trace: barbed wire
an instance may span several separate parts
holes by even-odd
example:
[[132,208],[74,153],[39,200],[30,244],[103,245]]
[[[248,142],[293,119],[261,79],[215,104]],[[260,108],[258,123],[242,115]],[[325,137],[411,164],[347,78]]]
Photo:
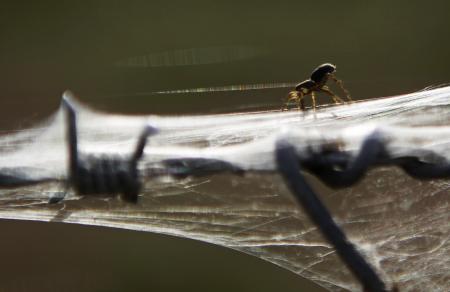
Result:
[[[345,263],[358,279],[366,291],[387,291],[386,285],[369,262],[358,251],[335,222],[333,217],[301,175],[301,171],[306,171],[314,175],[327,185],[336,188],[349,187],[359,182],[371,168],[383,166],[396,166],[404,170],[409,175],[418,179],[450,178],[450,163],[438,153],[431,150],[404,149],[400,151],[388,146],[390,137],[379,130],[375,129],[364,137],[359,149],[356,153],[343,150],[335,145],[324,145],[297,149],[289,140],[282,136],[277,138],[273,154],[276,162],[276,171],[280,172],[294,196],[322,232],[327,240],[332,244]],[[127,202],[138,204],[138,195],[141,190],[143,177],[170,176],[176,178],[196,177],[225,172],[241,175],[256,170],[246,169],[229,161],[214,158],[182,157],[161,160],[154,166],[141,171],[138,167],[144,152],[148,137],[155,135],[159,130],[147,124],[142,131],[132,155],[95,154],[79,152],[78,144],[76,111],[69,98],[63,98],[62,102],[66,115],[66,139],[69,156],[68,178],[65,182],[68,188],[74,189],[79,196],[103,196],[112,197],[119,196]],[[30,168],[0,167],[0,188],[11,188],[59,180],[53,177],[42,177],[38,178],[28,175]],[[49,203],[57,203],[64,200],[64,194],[49,198]]]

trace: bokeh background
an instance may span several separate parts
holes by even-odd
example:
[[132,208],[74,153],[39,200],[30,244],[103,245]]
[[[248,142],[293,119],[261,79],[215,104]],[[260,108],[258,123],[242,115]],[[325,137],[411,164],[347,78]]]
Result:
[[[7,134],[9,130],[25,128],[56,111],[63,91],[70,88],[86,103],[103,110],[134,114],[142,113],[163,114],[195,114],[257,109],[277,109],[289,89],[278,89],[162,95],[149,94],[153,91],[246,84],[303,81],[318,64],[330,61],[338,65],[338,73],[356,100],[416,91],[428,86],[450,82],[450,3],[446,1],[252,1],[241,2],[219,1],[18,1],[1,0],[0,16],[0,134]],[[2,235],[0,241],[0,291],[309,291],[322,291],[320,287],[289,272],[258,259],[230,250],[200,242],[152,234],[84,226],[2,220],[0,224]],[[321,97],[320,103],[328,102],[327,97]]]

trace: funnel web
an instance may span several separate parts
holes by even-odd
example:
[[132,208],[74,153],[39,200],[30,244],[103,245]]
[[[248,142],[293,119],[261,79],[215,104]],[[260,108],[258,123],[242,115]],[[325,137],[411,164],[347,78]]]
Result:
[[[60,110],[39,125],[0,137],[0,218],[62,222],[113,227],[166,234],[199,240],[238,250],[261,258],[292,271],[332,291],[361,289],[359,284],[342,263],[335,251],[293,199],[278,172],[274,154],[276,142],[281,139],[289,141],[299,154],[317,153],[317,149],[330,149],[356,156],[366,138],[375,132],[381,133],[386,149],[393,158],[416,157],[420,162],[436,164],[448,163],[450,159],[450,86],[403,95],[319,108],[315,111],[275,111],[212,115],[168,117],[156,116],[125,116],[97,112],[75,102],[80,152],[102,155],[128,155],[132,153],[142,129],[148,125],[158,129],[158,134],[150,137],[138,167],[143,180],[143,186],[136,204],[125,202],[115,197],[79,197],[68,186],[68,157],[64,111]],[[311,173],[306,172],[307,178],[350,239],[390,287],[396,285],[401,291],[448,291],[450,287],[450,212],[449,181],[445,179],[418,180],[396,166],[373,165],[360,182],[350,187],[332,188],[325,185]],[[183,166],[187,169],[185,174],[177,176],[163,174],[168,167],[166,161],[205,161],[203,175],[189,176],[189,165],[178,165],[177,169],[183,173]],[[3,182],[13,176],[31,183],[11,186]],[[59,204],[48,204],[49,197],[68,192]]]

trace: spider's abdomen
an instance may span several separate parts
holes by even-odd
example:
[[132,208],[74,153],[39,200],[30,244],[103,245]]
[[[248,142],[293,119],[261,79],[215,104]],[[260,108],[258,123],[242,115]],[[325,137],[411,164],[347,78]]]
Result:
[[325,84],[328,79],[328,74],[333,73],[336,71],[336,66],[332,64],[328,63],[326,63],[317,67],[312,73],[310,79],[312,80],[318,84]]

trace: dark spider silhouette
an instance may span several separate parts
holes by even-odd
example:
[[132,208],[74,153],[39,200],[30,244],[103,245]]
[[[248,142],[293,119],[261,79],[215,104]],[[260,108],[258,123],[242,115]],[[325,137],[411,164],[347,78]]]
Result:
[[330,63],[326,63],[321,65],[314,69],[309,79],[306,80],[298,84],[293,91],[289,92],[284,108],[287,109],[290,102],[295,101],[298,108],[305,109],[304,101],[304,97],[311,94],[312,102],[312,108],[315,109],[316,107],[316,101],[315,92],[322,92],[330,96],[336,104],[344,102],[341,98],[331,91],[326,84],[330,78],[331,79],[336,82],[336,83],[344,93],[348,101],[352,100],[350,95],[348,91],[343,87],[343,82],[336,78],[335,74],[336,70],[336,66]]

